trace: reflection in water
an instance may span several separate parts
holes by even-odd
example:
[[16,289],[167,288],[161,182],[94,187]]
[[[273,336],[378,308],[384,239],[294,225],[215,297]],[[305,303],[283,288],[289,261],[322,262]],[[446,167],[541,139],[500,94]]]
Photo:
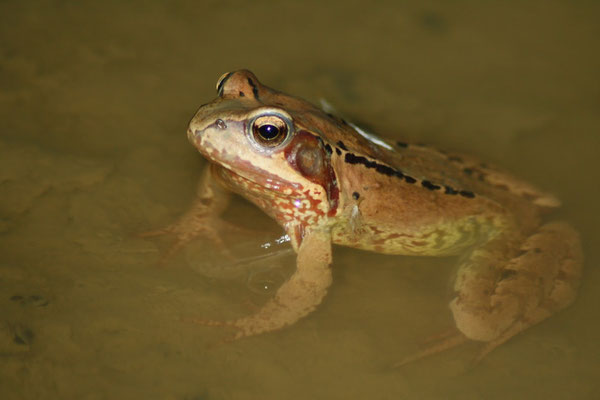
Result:
[[262,258],[253,262],[257,267],[252,269],[248,275],[247,285],[254,293],[268,295],[274,294],[279,287],[293,274],[294,269],[289,267],[294,265],[295,255],[291,249],[270,255],[268,259],[269,263],[265,265],[266,258]]
[[266,234],[261,237],[260,235],[252,238],[244,237],[234,241],[230,240],[227,247],[233,259],[224,256],[217,251],[209,251],[202,247],[189,246],[184,250],[188,264],[195,270],[204,276],[212,278],[245,282],[249,290],[262,295],[273,294],[281,284],[287,280],[295,270],[295,254],[289,243],[290,239],[287,235],[281,235],[275,236]]

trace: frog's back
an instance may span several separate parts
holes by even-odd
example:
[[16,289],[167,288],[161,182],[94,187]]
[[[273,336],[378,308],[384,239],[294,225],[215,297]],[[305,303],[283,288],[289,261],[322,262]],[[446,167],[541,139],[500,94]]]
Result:
[[420,181],[430,182],[444,188],[455,188],[487,197],[508,207],[512,207],[514,203],[522,202],[528,207],[541,210],[559,207],[561,202],[552,195],[542,191],[529,183],[517,178],[497,167],[481,162],[474,157],[466,155],[449,153],[427,146],[383,139],[353,124],[300,100],[304,108],[297,118],[302,125],[316,128],[325,142],[329,141],[334,146],[350,152],[358,157],[366,157],[376,160]]
[[332,160],[343,197],[350,200],[344,204],[334,231],[334,241],[339,244],[387,253],[435,255],[458,254],[466,248],[499,232],[511,231],[524,233],[532,231],[539,225],[541,212],[545,209],[556,207],[560,203],[553,196],[545,194],[529,184],[469,157],[447,154],[424,146],[396,143],[395,148],[380,145],[375,142],[358,146],[347,145],[349,135],[346,140],[336,143]]
[[461,186],[478,193],[493,198],[513,197],[517,199],[521,199],[541,208],[554,208],[560,206],[559,200],[551,194],[542,191],[529,183],[517,178],[495,166],[484,163],[471,156],[443,152],[426,146],[407,144],[397,141],[395,150],[387,153],[392,164],[398,167],[403,167],[417,175],[421,175],[444,184]]
[[384,253],[414,255],[445,255],[458,254],[484,237],[506,229],[505,225],[510,223],[511,216],[501,204],[463,188],[457,180],[433,181],[405,168],[392,167],[368,156],[358,155],[348,150],[338,152],[336,147],[336,155],[332,158],[343,200],[333,226],[333,241],[338,244]]

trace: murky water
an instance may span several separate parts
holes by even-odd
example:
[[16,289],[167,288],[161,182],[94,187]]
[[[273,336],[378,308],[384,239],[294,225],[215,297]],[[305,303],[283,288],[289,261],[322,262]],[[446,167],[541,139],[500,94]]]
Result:
[[[170,399],[408,399],[598,398],[600,369],[598,266],[600,105],[599,7],[597,2],[361,2],[247,2],[243,1],[101,2],[3,1],[0,6],[0,390],[3,399],[100,399],[131,398]],[[230,331],[193,324],[193,318],[225,318],[252,313],[284,278],[292,258],[275,260],[278,264],[250,264],[241,270],[221,269],[209,246],[199,241],[159,266],[158,260],[169,245],[168,239],[140,239],[135,234],[172,222],[190,203],[204,162],[185,140],[185,128],[196,108],[214,97],[214,84],[221,73],[242,67],[251,69],[269,85],[317,102],[322,96],[347,115],[389,136],[469,153],[497,163],[558,195],[565,203],[558,216],[573,223],[583,235],[586,256],[585,277],[578,301],[570,308],[508,342],[472,369],[469,363],[480,347],[471,343],[393,371],[388,366],[419,349],[421,339],[453,325],[447,305],[454,260],[389,257],[336,248],[334,256],[334,286],[318,311],[289,329],[228,344],[219,343]],[[227,217],[276,236],[277,227],[241,199],[231,207]],[[230,239],[242,254],[258,240],[242,234]]]

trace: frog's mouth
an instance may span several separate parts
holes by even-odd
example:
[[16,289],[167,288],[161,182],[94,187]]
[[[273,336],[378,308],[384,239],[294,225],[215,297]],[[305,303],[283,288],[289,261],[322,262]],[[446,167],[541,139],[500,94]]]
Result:
[[206,140],[203,134],[207,129],[193,131],[189,128],[188,133],[189,140],[196,148],[212,165],[213,175],[231,190],[243,196],[250,192],[264,198],[298,196],[303,188],[302,184],[284,179],[280,176],[254,164],[250,161],[231,151],[226,146],[220,147],[213,146],[210,140]]
[[[270,198],[277,197],[281,198],[299,196],[303,187],[301,184],[291,182],[284,180],[277,176],[254,166],[247,160],[236,159],[236,168],[234,172],[234,169],[225,165],[212,161],[213,176],[226,187],[235,192],[243,196],[251,195],[263,198]],[[235,171],[248,171],[255,171],[251,174],[241,174]]]

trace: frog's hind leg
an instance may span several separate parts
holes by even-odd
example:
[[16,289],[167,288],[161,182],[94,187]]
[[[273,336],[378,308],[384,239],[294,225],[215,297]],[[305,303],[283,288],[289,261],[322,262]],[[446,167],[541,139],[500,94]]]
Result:
[[495,348],[523,330],[543,320],[572,303],[575,298],[581,275],[583,259],[579,235],[570,225],[560,222],[553,222],[542,226],[539,230],[524,240],[520,246],[515,245],[515,239],[505,237],[496,239],[477,249],[460,265],[455,284],[456,297],[451,301],[450,306],[458,329],[469,339],[487,342],[477,360],[479,360]]

